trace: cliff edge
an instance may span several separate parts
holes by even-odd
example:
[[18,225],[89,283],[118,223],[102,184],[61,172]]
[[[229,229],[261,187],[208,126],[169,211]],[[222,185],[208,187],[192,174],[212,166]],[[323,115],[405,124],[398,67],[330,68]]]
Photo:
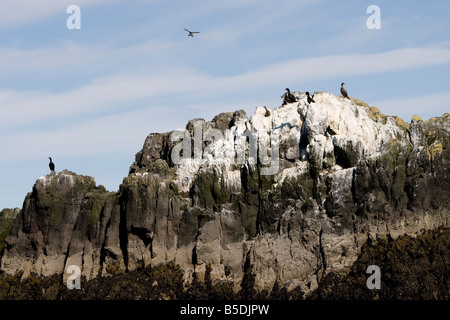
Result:
[[450,226],[450,114],[424,121],[415,116],[409,124],[397,117],[383,115],[375,108],[355,99],[347,99],[324,92],[315,92],[314,103],[308,104],[305,92],[295,92],[298,101],[273,109],[257,106],[255,114],[248,118],[243,110],[220,114],[210,121],[195,119],[188,122],[185,129],[149,135],[117,192],[108,192],[90,177],[80,176],[66,170],[39,178],[10,228],[1,253],[1,271],[12,275],[23,271],[23,277],[33,274],[38,276],[65,275],[68,265],[78,265],[87,280],[113,274],[118,270],[131,271],[144,267],[172,263],[181,267],[186,285],[197,279],[203,280],[206,272],[213,283],[229,283],[237,290],[247,274],[254,276],[255,291],[271,290],[275,285],[290,291],[296,288],[307,294],[313,292],[327,275],[347,273],[356,261],[365,243],[394,239],[404,235],[418,235],[430,230]]

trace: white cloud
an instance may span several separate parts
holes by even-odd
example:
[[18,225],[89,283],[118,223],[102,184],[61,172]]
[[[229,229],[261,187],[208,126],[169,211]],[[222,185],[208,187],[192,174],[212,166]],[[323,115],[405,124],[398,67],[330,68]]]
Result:
[[123,75],[117,75],[113,77],[98,79],[87,85],[70,91],[61,93],[40,92],[0,91],[0,100],[2,116],[0,120],[0,128],[5,129],[12,128],[51,119],[91,113],[97,111],[103,111],[108,113],[108,109],[127,108],[129,103],[141,99],[146,99],[175,92],[180,93],[187,92],[195,88],[196,83],[205,81],[205,77],[188,69],[168,72],[163,75],[155,74],[147,76]]
[[180,100],[185,96],[215,100],[218,95],[227,95],[244,96],[245,91],[250,89],[262,92],[281,83],[292,82],[302,83],[318,79],[396,71],[450,63],[450,49],[427,47],[429,48],[408,48],[373,54],[328,56],[293,60],[269,65],[238,75],[222,77],[214,77],[190,68],[177,68],[166,66],[167,70],[155,72],[148,70],[148,74],[136,73],[119,74],[97,79],[82,87],[61,93],[24,91],[0,91],[0,101],[2,116],[0,120],[0,127],[4,129],[36,123],[41,121],[91,113],[95,111],[102,111],[108,114],[108,109],[114,110],[127,108],[132,101],[145,100],[152,101],[152,99],[170,94]]
[[323,79],[341,76],[348,76],[405,70],[450,63],[450,49],[429,47],[427,48],[407,48],[372,54],[363,54],[357,55],[347,54],[341,55],[298,59],[266,66],[242,75],[234,77],[234,81],[239,82],[241,85],[251,81],[252,85],[266,83],[268,78],[273,83],[285,82],[295,78],[298,81],[307,81]]
[[[154,107],[150,109],[127,112],[114,115],[105,116],[79,122],[49,130],[31,130],[24,132],[15,132],[3,138],[2,149],[2,154],[10,154],[9,158],[3,160],[9,162],[13,159],[20,159],[27,158],[31,159],[43,157],[47,154],[57,151],[60,155],[69,156],[74,156],[100,154],[110,153],[118,151],[127,153],[137,152],[144,140],[147,134],[155,129],[162,129],[160,125],[160,119],[168,118],[166,109]],[[18,145],[24,148],[17,148]]]
[[45,159],[50,154],[57,154],[61,157],[78,157],[110,154],[119,152],[125,154],[133,155],[141,149],[146,136],[153,132],[168,132],[180,128],[184,128],[188,120],[192,118],[191,113],[196,111],[196,117],[203,117],[209,122],[213,116],[230,108],[228,104],[220,102],[214,102],[201,105],[191,105],[167,107],[150,106],[146,109],[127,111],[116,114],[102,116],[82,121],[75,121],[67,125],[48,129],[31,129],[20,132],[16,131],[3,136],[0,142],[0,149],[2,154],[8,154],[8,157],[0,158],[0,164],[9,163],[23,159]]
[[74,73],[78,76],[87,74],[98,73],[110,73],[111,68],[116,73],[127,68],[135,70],[138,69],[142,70],[158,65],[161,61],[158,57],[166,59],[169,52],[180,50],[180,44],[162,40],[152,40],[124,47],[113,47],[102,44],[95,44],[85,45],[68,41],[61,41],[56,44],[48,46],[30,49],[6,48],[0,48],[0,77],[6,77],[13,75],[24,75],[39,76],[39,73],[46,75],[58,75],[71,78]]
[[108,48],[102,48],[93,46],[89,47],[78,45],[67,42],[55,46],[43,47],[35,49],[0,48],[0,54],[2,58],[0,62],[0,74],[14,73],[17,74],[30,74],[38,72],[63,73],[81,66],[92,65],[95,63],[99,63],[104,60],[108,53]]

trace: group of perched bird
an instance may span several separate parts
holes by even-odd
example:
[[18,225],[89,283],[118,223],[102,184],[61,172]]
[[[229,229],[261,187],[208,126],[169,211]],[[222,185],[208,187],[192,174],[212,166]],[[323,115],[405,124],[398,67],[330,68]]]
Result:
[[[283,101],[283,105],[290,103],[293,103],[297,101],[296,97],[291,92],[289,88],[286,88],[286,93],[281,96],[281,98],[285,99]],[[341,83],[341,86],[340,91],[343,97],[349,99],[347,91],[343,87],[345,83]],[[314,98],[314,94],[312,95],[311,96],[309,92],[306,92],[308,104],[313,103],[315,103]],[[52,161],[52,159],[50,156],[49,158],[50,162],[49,167],[52,173],[55,169],[55,165]],[[337,134],[329,127],[328,126],[327,131],[327,132],[332,135]],[[270,116],[270,111],[264,105],[264,107],[266,111],[265,115],[266,117]],[[191,34],[195,33],[199,33],[197,32],[190,32],[190,31],[186,29],[184,29],[190,33],[189,36],[194,36]]]
[[[283,103],[283,105],[290,103],[293,103],[297,101],[295,96],[291,93],[289,88],[284,89],[287,91],[286,93],[281,96],[281,98],[284,98]],[[343,97],[349,99],[347,91],[342,86],[346,83],[341,83],[341,86],[340,91]],[[313,100],[314,94],[311,96],[309,92],[306,92],[308,105],[309,104],[316,101]],[[191,31],[187,29],[183,29],[188,32],[188,36],[193,37],[195,33],[201,33],[196,31]]]
[[[291,93],[289,88],[284,89],[288,91],[280,97],[284,99],[283,101],[283,105],[290,103],[293,103],[297,101],[295,96]],[[342,86],[346,83],[341,83],[341,86],[340,91],[343,97],[349,99],[347,91]],[[309,92],[306,92],[308,105],[309,104],[316,101],[314,101],[314,94],[311,96]],[[201,33],[196,31],[191,31],[187,29],[183,29],[188,32],[188,36],[193,37],[195,33]]]
[[[283,105],[290,103],[293,103],[297,101],[297,98],[291,92],[289,88],[284,89],[287,91],[287,92],[280,97],[283,98]],[[348,94],[345,88],[343,87],[345,83],[341,83],[341,86],[340,91],[343,97],[349,99]],[[309,92],[305,92],[307,97],[307,100],[308,104],[315,102],[314,99],[314,94],[312,95],[311,96]]]
[[[285,99],[283,101],[283,105],[290,103],[293,103],[297,101],[296,97],[291,93],[289,88],[286,88],[286,93],[281,96],[281,98]],[[341,86],[340,91],[344,98],[346,98],[350,99],[348,96],[347,91],[342,86],[346,83],[342,83]],[[308,105],[309,103],[315,103],[314,98],[314,94],[312,95],[311,96],[309,92],[306,92]],[[55,165],[53,162],[51,157],[49,157],[50,162],[49,163],[49,167],[52,173],[55,171]],[[191,31],[187,29],[183,29],[188,32],[188,36],[190,37],[194,37],[194,34],[201,33],[197,31]],[[270,116],[270,111],[266,108],[268,107],[264,107],[266,111],[265,115],[266,117]],[[328,131],[333,129],[327,127],[327,132],[331,134],[335,134],[334,131],[332,133]]]

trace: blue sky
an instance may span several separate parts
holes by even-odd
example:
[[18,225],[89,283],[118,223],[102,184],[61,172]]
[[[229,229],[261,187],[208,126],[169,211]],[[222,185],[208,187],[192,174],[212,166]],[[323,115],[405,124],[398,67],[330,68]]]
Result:
[[[450,111],[450,55],[449,22],[450,1],[418,1],[224,0],[218,1],[126,0],[6,0],[0,3],[0,208],[21,207],[24,199],[38,177],[48,174],[48,156],[52,156],[58,172],[66,168],[79,174],[92,176],[110,191],[116,191],[148,134],[154,132],[165,132],[184,127],[188,119],[203,118],[208,121],[218,113],[244,109],[250,117],[257,106],[279,107],[286,86],[295,91],[326,91],[339,95],[340,82],[345,82],[349,95],[378,107],[384,114],[397,115],[409,122],[414,113],[426,120]],[[76,3],[81,9],[81,30],[70,30],[66,27],[67,7]],[[369,30],[366,25],[368,5],[379,5],[381,12],[381,29]],[[188,37],[183,28],[201,32],[193,38]]]

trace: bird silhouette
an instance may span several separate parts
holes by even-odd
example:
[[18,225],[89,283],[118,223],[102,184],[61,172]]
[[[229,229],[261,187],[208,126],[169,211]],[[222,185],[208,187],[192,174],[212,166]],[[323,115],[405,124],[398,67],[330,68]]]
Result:
[[338,134],[329,126],[327,126],[326,131],[328,134],[332,136]]
[[49,156],[50,164],[49,162],[49,167],[52,172],[54,172],[55,168],[55,164],[52,162],[52,158],[50,157]]
[[346,98],[350,99],[348,96],[348,95],[347,91],[343,88],[343,85],[346,83],[341,83],[341,86],[340,91],[344,98]]
[[311,97],[309,92],[306,92],[307,98],[308,105],[309,104],[312,102],[316,103],[315,102],[313,98],[314,98],[314,93]]
[[196,31],[193,32],[186,29],[183,29],[188,32],[189,32],[188,36],[193,37],[194,35],[194,33],[201,33],[199,32],[194,32]]
[[284,89],[287,91],[287,92],[280,97],[284,98],[283,103],[283,105],[290,103],[292,103],[296,102],[296,100],[295,96],[291,93],[289,88]]

